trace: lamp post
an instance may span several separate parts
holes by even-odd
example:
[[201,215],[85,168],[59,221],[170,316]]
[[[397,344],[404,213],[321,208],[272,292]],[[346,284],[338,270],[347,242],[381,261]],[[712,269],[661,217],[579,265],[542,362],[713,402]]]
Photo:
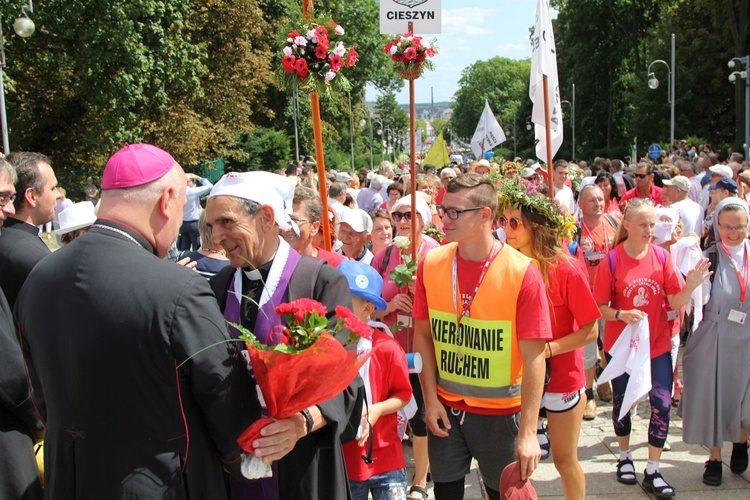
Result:
[[351,168],[353,172],[355,168],[354,149],[354,134],[353,115],[352,110],[351,95],[348,91],[348,103],[350,119],[350,140],[351,162]]
[[[2,131],[3,151],[6,156],[10,153],[5,97],[4,80],[4,69],[6,65],[2,27],[2,23],[0,18],[0,127]],[[33,13],[33,9],[32,0],[28,0],[28,5],[21,6],[21,16],[14,21],[14,30],[19,37],[26,38],[32,35],[35,30],[34,22],[28,16],[27,11]]]
[[576,157],[576,143],[575,132],[576,128],[575,123],[575,84],[572,84],[572,101],[564,100],[560,103],[566,103],[570,106],[571,110],[571,115],[572,137],[572,156],[571,160],[575,161]]
[[731,83],[735,83],[738,77],[745,80],[745,138],[744,143],[745,159],[750,158],[750,78],[748,74],[750,71],[750,54],[743,57],[736,57],[728,62],[728,67],[733,70],[738,62],[745,69],[742,71],[733,71],[728,78]]
[[668,102],[670,105],[670,152],[674,142],[675,120],[675,35],[671,34],[671,65],[663,60],[656,60],[650,63],[647,70],[648,76],[648,85],[652,90],[658,88],[659,82],[654,73],[651,69],[654,64],[661,63],[667,67],[669,79],[668,98]]

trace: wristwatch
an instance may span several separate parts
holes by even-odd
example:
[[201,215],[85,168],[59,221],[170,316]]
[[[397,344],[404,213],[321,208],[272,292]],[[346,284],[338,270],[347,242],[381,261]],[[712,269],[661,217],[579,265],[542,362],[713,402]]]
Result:
[[622,312],[621,310],[617,310],[615,315],[615,319],[618,321],[620,321],[620,318],[619,317],[621,312]]
[[309,435],[312,431],[314,423],[313,417],[308,409],[304,409],[299,413],[301,413],[305,420],[306,426],[306,435]]

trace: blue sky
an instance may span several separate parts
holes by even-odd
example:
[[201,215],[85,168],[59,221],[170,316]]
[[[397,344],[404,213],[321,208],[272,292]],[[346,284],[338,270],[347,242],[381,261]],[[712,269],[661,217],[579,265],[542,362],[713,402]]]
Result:
[[[442,34],[437,36],[438,55],[434,58],[435,72],[425,72],[424,76],[415,82],[415,95],[417,104],[430,102],[430,88],[434,88],[434,102],[451,101],[457,89],[462,70],[477,61],[499,56],[518,60],[530,57],[529,28],[534,26],[537,0],[442,0]],[[397,96],[398,103],[408,103],[408,84]],[[373,88],[369,87],[367,91],[367,101],[374,101],[379,93]],[[553,18],[556,13],[551,11]]]

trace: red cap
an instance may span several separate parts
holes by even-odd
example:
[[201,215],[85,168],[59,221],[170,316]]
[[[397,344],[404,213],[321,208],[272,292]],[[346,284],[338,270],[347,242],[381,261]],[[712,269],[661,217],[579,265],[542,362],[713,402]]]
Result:
[[520,463],[517,460],[509,465],[503,470],[500,481],[500,494],[502,499],[516,499],[520,500],[527,499],[536,500],[538,497],[536,491],[530,481],[521,479]]
[[127,145],[112,156],[108,161],[105,167],[101,183],[101,189],[120,189],[144,185],[162,177],[174,166],[175,160],[169,153],[149,144]]

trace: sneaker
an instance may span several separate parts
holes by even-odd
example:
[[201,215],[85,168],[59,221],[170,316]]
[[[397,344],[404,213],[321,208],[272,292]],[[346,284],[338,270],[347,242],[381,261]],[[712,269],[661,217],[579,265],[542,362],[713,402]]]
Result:
[[589,399],[586,403],[583,415],[583,420],[592,420],[596,418],[596,403],[594,399]]
[[722,481],[722,460],[709,460],[705,462],[705,470],[703,476],[703,483],[710,486],[719,486]]
[[748,466],[748,449],[749,445],[747,441],[740,443],[734,443],[733,446],[730,462],[730,469],[733,474],[741,474],[747,470]]
[[[644,478],[642,482],[643,488],[648,492],[653,493],[655,497],[661,499],[674,497],[676,493],[674,488],[667,483],[658,471],[653,474],[648,474],[644,469]],[[661,486],[655,486],[654,484],[659,478]]]
[[671,445],[667,439],[665,439],[665,442],[662,449],[664,450],[662,451],[671,451]]
[[597,384],[597,394],[600,400],[604,402],[612,402],[612,389],[611,384],[608,380],[608,382],[601,384]]
[[537,438],[540,446],[541,452],[541,460],[547,459],[550,455],[550,443],[548,433],[547,426],[543,426],[543,429],[537,429]]

